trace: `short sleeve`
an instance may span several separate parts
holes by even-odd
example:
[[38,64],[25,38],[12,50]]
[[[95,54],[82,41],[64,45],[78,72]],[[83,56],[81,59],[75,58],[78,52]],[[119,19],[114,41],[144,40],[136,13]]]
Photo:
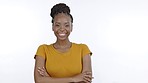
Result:
[[82,57],[89,54],[92,55],[92,53],[86,44],[81,44],[82,48]]
[[40,45],[38,48],[34,58],[37,56],[40,56],[44,58],[44,60],[46,55],[45,50],[45,45]]

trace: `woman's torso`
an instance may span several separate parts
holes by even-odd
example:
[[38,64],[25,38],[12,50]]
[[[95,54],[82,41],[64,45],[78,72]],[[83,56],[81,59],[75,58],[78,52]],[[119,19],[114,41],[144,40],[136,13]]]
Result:
[[57,50],[53,47],[53,44],[48,45],[47,44],[45,49],[46,57],[46,69],[48,73],[49,73],[51,77],[67,77],[76,75],[80,73],[81,73],[82,69],[82,53],[81,53],[82,51],[81,44],[78,44],[72,43],[72,45],[70,49],[66,52],[63,53]]

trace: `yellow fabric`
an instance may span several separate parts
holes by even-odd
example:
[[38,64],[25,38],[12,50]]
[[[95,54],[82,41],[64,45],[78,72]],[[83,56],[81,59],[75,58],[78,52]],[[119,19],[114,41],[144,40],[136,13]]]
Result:
[[86,55],[91,54],[91,53],[88,47],[84,44],[80,44],[72,43],[72,45],[70,49],[68,50],[70,51],[64,52],[65,53],[60,52],[53,47],[53,44],[47,45],[46,44],[42,45],[39,46],[37,52],[36,51],[36,56],[42,56],[46,61],[46,67],[47,71],[50,75],[52,77],[66,77],[73,76],[77,74],[81,73],[82,69],[82,57]]

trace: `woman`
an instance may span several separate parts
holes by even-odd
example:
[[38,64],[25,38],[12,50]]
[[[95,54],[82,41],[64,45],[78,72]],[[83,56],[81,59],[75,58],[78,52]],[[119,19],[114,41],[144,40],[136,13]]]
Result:
[[52,25],[52,29],[57,39],[55,43],[48,45],[44,44],[39,46],[35,56],[35,64],[34,73],[35,83],[72,83],[70,82],[77,83],[90,83],[92,79],[91,58],[90,57],[91,53],[87,45],[83,44],[78,44],[70,42],[69,38],[68,37],[72,31],[72,26],[73,28],[72,22],[73,24],[73,18],[71,14],[70,15],[70,10],[68,6],[67,5],[63,3],[59,3],[59,4],[54,5],[52,9],[51,9]]

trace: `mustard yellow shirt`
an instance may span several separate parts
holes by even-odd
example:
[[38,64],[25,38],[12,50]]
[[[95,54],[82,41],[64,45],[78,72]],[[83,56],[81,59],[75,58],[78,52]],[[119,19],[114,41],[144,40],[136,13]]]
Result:
[[47,72],[49,73],[51,77],[67,77],[76,75],[80,73],[81,73],[82,69],[82,57],[88,54],[92,54],[91,53],[87,45],[83,44],[80,44],[72,43],[72,45],[70,49],[68,50],[70,51],[64,52],[65,53],[60,52],[53,47],[53,44],[48,45],[44,44],[39,46],[37,52],[36,51],[36,56],[40,56],[44,58],[46,62],[45,63],[47,64],[45,64]]

